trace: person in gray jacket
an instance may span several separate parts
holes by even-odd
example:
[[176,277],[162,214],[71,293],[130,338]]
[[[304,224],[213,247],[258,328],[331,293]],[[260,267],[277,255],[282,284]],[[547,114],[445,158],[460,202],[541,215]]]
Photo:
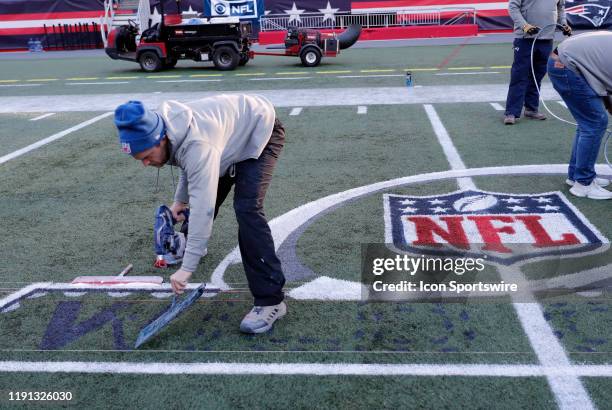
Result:
[[[539,103],[539,91],[541,82],[546,72],[546,66],[549,54],[552,50],[555,30],[555,23],[562,25],[564,35],[571,35],[571,28],[567,25],[564,6],[565,0],[509,0],[509,13],[514,23],[514,58],[511,71],[511,77],[507,96],[504,123],[512,126],[521,115],[523,108],[525,117],[540,120],[545,120],[546,116],[538,111]],[[533,71],[535,75],[535,83],[533,77],[531,55],[533,45]]]
[[241,322],[240,330],[247,333],[261,333],[270,329],[275,321],[286,314],[283,290],[285,280],[263,207],[264,198],[271,181],[273,170],[284,144],[285,134],[283,126],[276,117],[273,105],[262,96],[234,94],[205,98],[190,102],[166,101],[155,111],[146,109],[140,101],[131,101],[118,107],[115,112],[115,121],[123,151],[131,155],[146,166],[162,167],[166,164],[178,166],[181,170],[171,210],[176,220],[183,220],[182,211],[189,208],[189,233],[181,268],[170,277],[172,289],[178,294],[182,293],[201,258],[206,254],[214,218],[230,190],[234,187],[234,208],[239,227],[238,240],[243,264],[254,301],[254,307]]
[[612,192],[602,188],[610,183],[608,179],[596,177],[595,165],[599,152],[600,146],[608,125],[608,113],[612,114],[612,31],[597,31],[581,34],[562,42],[550,56],[548,63],[548,74],[555,90],[561,95],[577,124],[568,170],[567,184],[571,186],[570,191],[573,195],[591,199],[608,200],[612,199]]

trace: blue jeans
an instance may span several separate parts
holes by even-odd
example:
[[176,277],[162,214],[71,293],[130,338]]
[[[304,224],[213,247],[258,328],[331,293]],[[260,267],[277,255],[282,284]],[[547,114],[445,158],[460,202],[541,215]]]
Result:
[[588,186],[596,176],[594,167],[599,151],[602,139],[606,131],[608,123],[608,116],[602,98],[595,93],[584,77],[563,66],[560,61],[550,58],[547,67],[549,77],[555,89],[561,96],[577,123],[577,128],[572,150],[568,171],[568,178]]
[[259,158],[246,160],[235,164],[235,175],[230,175],[229,170],[219,181],[215,212],[214,216],[234,185],[234,209],[238,225],[238,240],[243,264],[250,290],[254,298],[254,306],[269,306],[279,304],[284,298],[283,288],[285,280],[280,261],[276,253],[271,231],[264,212],[263,204],[267,190],[270,184],[275,166],[285,141],[285,132],[282,124],[277,118],[269,141]]
[[511,78],[506,103],[505,115],[513,115],[517,118],[520,118],[523,106],[528,110],[537,112],[539,104],[539,95],[538,90],[541,86],[541,82],[546,72],[546,64],[548,57],[551,53],[553,44],[552,40],[537,40],[534,47],[533,66],[537,83],[537,88],[533,78],[531,55],[531,51],[534,40],[530,39],[516,38],[513,43],[514,51],[514,58],[511,71]]

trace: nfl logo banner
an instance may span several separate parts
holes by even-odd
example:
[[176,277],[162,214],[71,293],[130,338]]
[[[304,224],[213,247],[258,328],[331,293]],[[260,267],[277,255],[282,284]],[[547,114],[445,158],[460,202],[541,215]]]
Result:
[[410,196],[390,194],[384,194],[385,229],[386,243],[391,244],[399,251],[417,255],[451,255],[470,257],[481,257],[485,255],[488,262],[507,266],[526,261],[547,258],[557,258],[605,251],[609,242],[561,192],[554,192],[523,195],[468,190],[434,196]]
[[263,14],[263,0],[205,0],[205,5],[204,10],[206,15],[213,17],[238,17],[241,19],[256,19]]

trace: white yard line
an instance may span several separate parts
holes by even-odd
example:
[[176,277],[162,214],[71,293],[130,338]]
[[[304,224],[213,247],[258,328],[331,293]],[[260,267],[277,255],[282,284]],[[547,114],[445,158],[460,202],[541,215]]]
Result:
[[504,111],[504,107],[502,106],[498,103],[490,103],[490,104],[495,110],[500,111]]
[[377,75],[339,75],[335,77],[338,78],[371,78],[390,77],[403,77],[406,75],[402,74],[379,74]]
[[557,101],[558,103],[559,104],[564,107],[567,108],[568,108],[567,105],[564,101]]
[[[572,365],[565,351],[545,318],[541,307],[532,296],[530,303],[521,303],[525,300],[517,300],[517,296],[512,295],[513,305],[521,324],[540,363],[545,367],[550,368],[559,367],[563,368]],[[570,374],[552,374],[548,373],[546,378],[558,404],[561,409],[591,409],[595,407],[578,376]],[[425,105],[425,109],[450,164],[452,170],[466,168],[441,121],[432,105]],[[521,288],[529,289],[520,285],[527,281],[518,265],[507,267],[498,267],[501,279],[508,283],[516,283]],[[459,186],[463,189],[477,189],[475,184],[471,178],[465,178],[462,180],[458,179]]]
[[158,80],[154,82],[161,83],[177,83],[198,82],[220,82],[225,81],[222,79],[186,79],[182,80]]
[[292,116],[299,116],[302,111],[302,107],[296,107],[292,109],[289,115]]
[[65,83],[65,85],[106,85],[123,84],[127,84],[131,82],[129,81],[114,81],[112,82],[73,82]]
[[36,121],[52,116],[56,114],[54,113],[47,113],[42,115],[41,115],[37,117],[30,119],[30,121]]
[[[434,131],[451,167],[452,170],[465,170],[466,166],[463,162],[446,129],[442,123],[436,111],[432,105],[427,104],[423,106],[432,125]],[[471,178],[460,178],[456,180],[460,189],[470,189],[475,190],[476,188],[474,183]]]
[[312,77],[270,77],[268,78],[252,78],[248,80],[251,81],[265,81],[272,80],[270,81],[279,80],[287,80],[312,79]]
[[92,124],[113,114],[113,112],[107,112],[91,119],[83,122],[63,131],[62,131],[37,142],[20,149],[4,156],[0,157],[0,165],[11,160],[27,153],[40,147],[50,143],[63,137],[75,131],[79,130]]
[[612,366],[608,365],[559,366],[549,367],[537,365],[494,365],[480,364],[476,365],[424,364],[364,364],[342,363],[183,363],[86,362],[68,361],[28,362],[18,361],[1,361],[0,372],[36,372],[61,373],[153,374],[172,375],[178,374],[239,375],[306,375],[329,376],[440,376],[473,377],[535,377],[540,376],[557,377],[612,377]]
[[367,106],[358,106],[357,109],[357,114],[367,114]]
[[433,75],[440,76],[446,76],[465,75],[474,75],[493,74],[500,74],[500,72],[492,71],[488,71],[490,72],[465,72],[445,73],[437,73]]
[[[480,84],[473,85],[414,86],[410,93],[405,86],[387,87],[368,87],[366,91],[363,87],[340,87],[328,89],[316,88],[256,90],[256,93],[267,98],[277,107],[351,106],[362,105],[425,104],[505,101],[508,89],[507,84]],[[146,93],[113,93],[93,95],[40,95],[35,98],[28,96],[3,96],[0,113],[47,112],[51,106],[55,112],[70,111],[111,111],[127,100],[140,100],[147,106],[154,107],[169,99],[180,101],[189,101],[222,93],[236,94],[241,91],[219,90],[213,91],[166,92],[162,94]],[[541,96],[546,100],[560,100],[559,94],[548,84],[542,84]],[[253,78],[248,81],[260,81],[271,80]],[[293,80],[296,78],[282,78],[282,80]]]

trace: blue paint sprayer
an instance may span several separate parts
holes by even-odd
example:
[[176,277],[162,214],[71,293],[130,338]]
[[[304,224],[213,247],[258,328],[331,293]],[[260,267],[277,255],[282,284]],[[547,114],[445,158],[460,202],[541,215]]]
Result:
[[179,232],[175,231],[174,226],[177,222],[174,218],[170,209],[166,205],[162,205],[157,208],[155,215],[154,236],[154,244],[156,256],[156,260],[154,266],[158,268],[164,268],[168,266],[180,263],[184,254],[187,238],[189,214],[189,209],[182,212],[185,218],[183,223]]

